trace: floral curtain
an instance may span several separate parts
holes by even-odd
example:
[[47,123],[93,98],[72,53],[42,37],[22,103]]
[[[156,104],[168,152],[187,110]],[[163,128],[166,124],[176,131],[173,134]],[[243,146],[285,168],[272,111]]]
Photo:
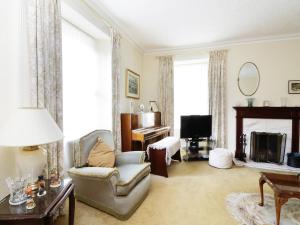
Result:
[[208,74],[209,86],[209,111],[212,116],[212,134],[216,141],[216,147],[227,147],[227,133],[226,110],[226,66],[227,50],[223,50],[221,51],[214,51],[210,52],[209,63],[209,70]]
[[162,125],[168,126],[172,127],[171,128],[170,134],[173,135],[174,129],[174,72],[173,57],[171,56],[160,56],[159,59],[159,108],[161,112],[161,119]]
[[112,129],[115,147],[115,150],[120,152],[121,150],[121,135],[120,114],[120,90],[121,58],[121,35],[115,30],[113,28],[111,33],[112,39]]
[[[32,107],[46,108],[61,129],[63,128],[63,115],[62,82],[62,50],[61,41],[62,37],[61,30],[61,23],[60,0],[28,0],[27,5],[28,3],[28,34],[29,66],[31,77],[31,95]],[[62,141],[44,146],[47,150],[47,168],[45,172],[47,177],[52,169],[56,169],[61,176],[63,176],[63,143]]]

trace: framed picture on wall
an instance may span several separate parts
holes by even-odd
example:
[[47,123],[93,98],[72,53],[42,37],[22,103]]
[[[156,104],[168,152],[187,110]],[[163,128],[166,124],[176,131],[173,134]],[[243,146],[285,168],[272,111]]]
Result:
[[128,69],[127,68],[126,75],[126,96],[130,98],[134,98],[139,99],[140,97],[140,75]]
[[288,93],[291,94],[300,94],[300,80],[289,80],[288,83]]

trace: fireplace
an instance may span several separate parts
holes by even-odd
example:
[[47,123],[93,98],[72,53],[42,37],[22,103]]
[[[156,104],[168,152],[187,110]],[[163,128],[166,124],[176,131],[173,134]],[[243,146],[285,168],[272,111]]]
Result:
[[233,107],[236,111],[236,148],[235,157],[239,159],[244,160],[243,144],[243,119],[248,118],[272,119],[287,119],[292,121],[291,149],[292,152],[299,152],[299,141],[300,131],[299,127],[300,123],[299,124],[300,116],[300,107]]
[[285,151],[286,143],[286,139],[287,135],[285,134],[278,133],[258,132],[251,132],[250,151],[250,159],[256,162],[267,162],[272,163],[283,164],[284,160]]

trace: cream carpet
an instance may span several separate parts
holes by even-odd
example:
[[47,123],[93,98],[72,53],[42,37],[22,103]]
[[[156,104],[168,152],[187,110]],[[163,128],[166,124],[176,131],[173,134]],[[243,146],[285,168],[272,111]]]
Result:
[[[276,221],[275,204],[273,196],[265,193],[264,200],[264,206],[262,207],[257,204],[260,202],[260,195],[257,193],[232,193],[227,197],[226,201],[229,212],[239,221],[241,225],[273,225]],[[300,201],[297,199],[289,199],[289,201],[282,207],[280,225],[300,225]]]
[[[208,166],[207,162],[204,161],[200,162],[190,162],[174,163],[168,168],[169,178],[165,178],[151,174],[151,186],[149,194],[145,200],[129,220],[125,221],[118,220],[111,216],[96,209],[90,207],[80,202],[76,201],[75,221],[76,225],[136,225],[238,225],[238,223],[230,214],[226,208],[225,200],[227,195],[234,192],[248,192],[252,193],[259,192],[258,181],[260,175],[258,170],[242,167],[238,167],[230,169],[218,169]],[[67,216],[58,219],[55,225],[61,225],[66,224]],[[266,184],[264,190],[269,191]]]

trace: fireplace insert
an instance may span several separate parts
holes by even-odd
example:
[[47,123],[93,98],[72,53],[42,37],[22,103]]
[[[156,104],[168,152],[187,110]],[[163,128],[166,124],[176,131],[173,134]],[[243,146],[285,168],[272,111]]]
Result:
[[257,132],[251,132],[250,151],[250,159],[251,159],[256,162],[267,162],[279,164],[283,164],[284,160],[285,151],[286,143],[286,134],[277,133]]

